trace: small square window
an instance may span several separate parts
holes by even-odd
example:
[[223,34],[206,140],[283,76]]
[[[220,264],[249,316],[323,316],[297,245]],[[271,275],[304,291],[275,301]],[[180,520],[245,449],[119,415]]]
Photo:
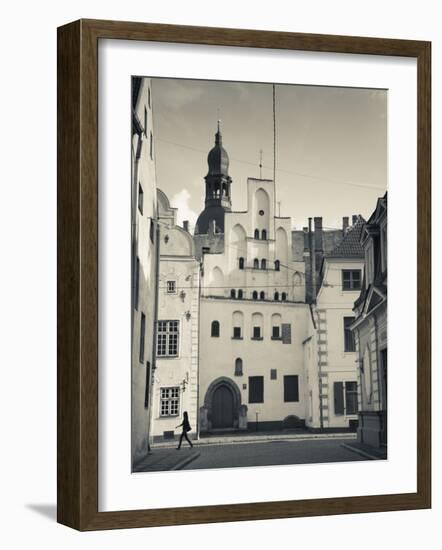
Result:
[[343,290],[361,290],[361,270],[342,270],[342,286]]
[[172,280],[168,280],[167,283],[167,293],[170,294],[175,294],[176,292],[176,281]]

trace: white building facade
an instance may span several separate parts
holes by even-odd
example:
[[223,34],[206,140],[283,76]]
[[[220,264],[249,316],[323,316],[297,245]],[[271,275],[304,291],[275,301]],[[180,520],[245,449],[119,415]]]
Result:
[[131,148],[132,170],[132,197],[131,208],[132,230],[132,339],[131,362],[132,388],[132,466],[144,458],[148,453],[150,437],[151,382],[155,359],[154,354],[154,337],[157,297],[157,278],[158,256],[156,179],[153,140],[153,126],[151,84],[150,79],[136,77],[132,82],[132,139]]
[[361,232],[365,222],[360,216],[355,219],[355,224],[346,229],[342,242],[332,251],[324,257],[321,268],[321,282],[313,310],[313,320],[311,337],[305,342],[305,356],[308,375],[308,412],[306,422],[307,426],[314,431],[321,430],[331,431],[356,430],[358,419],[358,394],[357,390],[358,370],[358,359],[354,337],[351,328],[354,318],[353,305],[361,290],[364,268],[364,252],[360,244]]
[[291,246],[291,218],[275,216],[275,186],[273,181],[249,178],[247,182],[247,210],[243,212],[232,211],[230,196],[231,179],[228,174],[229,160],[218,128],[214,147],[209,153],[205,208],[198,219],[195,234],[195,241],[202,256],[203,272],[200,311],[200,342],[199,395],[201,433],[218,430],[275,429],[305,425],[305,378],[302,343],[307,334],[309,307],[305,302],[305,286],[304,263],[292,261]]
[[178,226],[176,222],[176,209],[171,208],[167,196],[158,189],[158,211],[160,230],[160,261],[158,289],[158,317],[156,335],[156,367],[154,373],[154,379],[152,399],[152,432],[154,441],[169,439],[173,439],[176,426],[182,422],[183,411],[187,411],[191,428],[190,437],[196,437],[198,424],[198,376],[200,263],[195,257],[193,238],[187,230]]

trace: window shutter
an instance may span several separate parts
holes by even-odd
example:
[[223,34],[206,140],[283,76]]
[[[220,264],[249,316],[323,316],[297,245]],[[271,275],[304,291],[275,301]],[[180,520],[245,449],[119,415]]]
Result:
[[343,382],[334,382],[334,411],[336,415],[343,415],[344,413],[344,401],[343,386]]
[[282,326],[282,343],[285,344],[291,344],[291,324],[289,323],[283,323]]

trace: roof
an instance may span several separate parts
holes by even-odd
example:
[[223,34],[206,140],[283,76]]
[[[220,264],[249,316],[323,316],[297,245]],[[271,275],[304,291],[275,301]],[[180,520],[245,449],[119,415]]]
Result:
[[364,219],[360,214],[355,224],[349,227],[345,233],[341,243],[336,246],[330,253],[326,255],[326,258],[364,258],[364,250],[360,243],[361,235],[365,223]]
[[195,228],[195,234],[209,234],[209,229],[212,225],[214,220],[215,224],[217,233],[224,233],[224,222],[225,210],[220,204],[215,206],[207,206],[200,214],[197,220]]

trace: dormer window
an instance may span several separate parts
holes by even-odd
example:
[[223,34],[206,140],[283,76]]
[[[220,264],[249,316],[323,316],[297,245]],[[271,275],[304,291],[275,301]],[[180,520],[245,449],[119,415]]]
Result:
[[346,291],[359,290],[361,289],[361,270],[342,270],[342,289]]

